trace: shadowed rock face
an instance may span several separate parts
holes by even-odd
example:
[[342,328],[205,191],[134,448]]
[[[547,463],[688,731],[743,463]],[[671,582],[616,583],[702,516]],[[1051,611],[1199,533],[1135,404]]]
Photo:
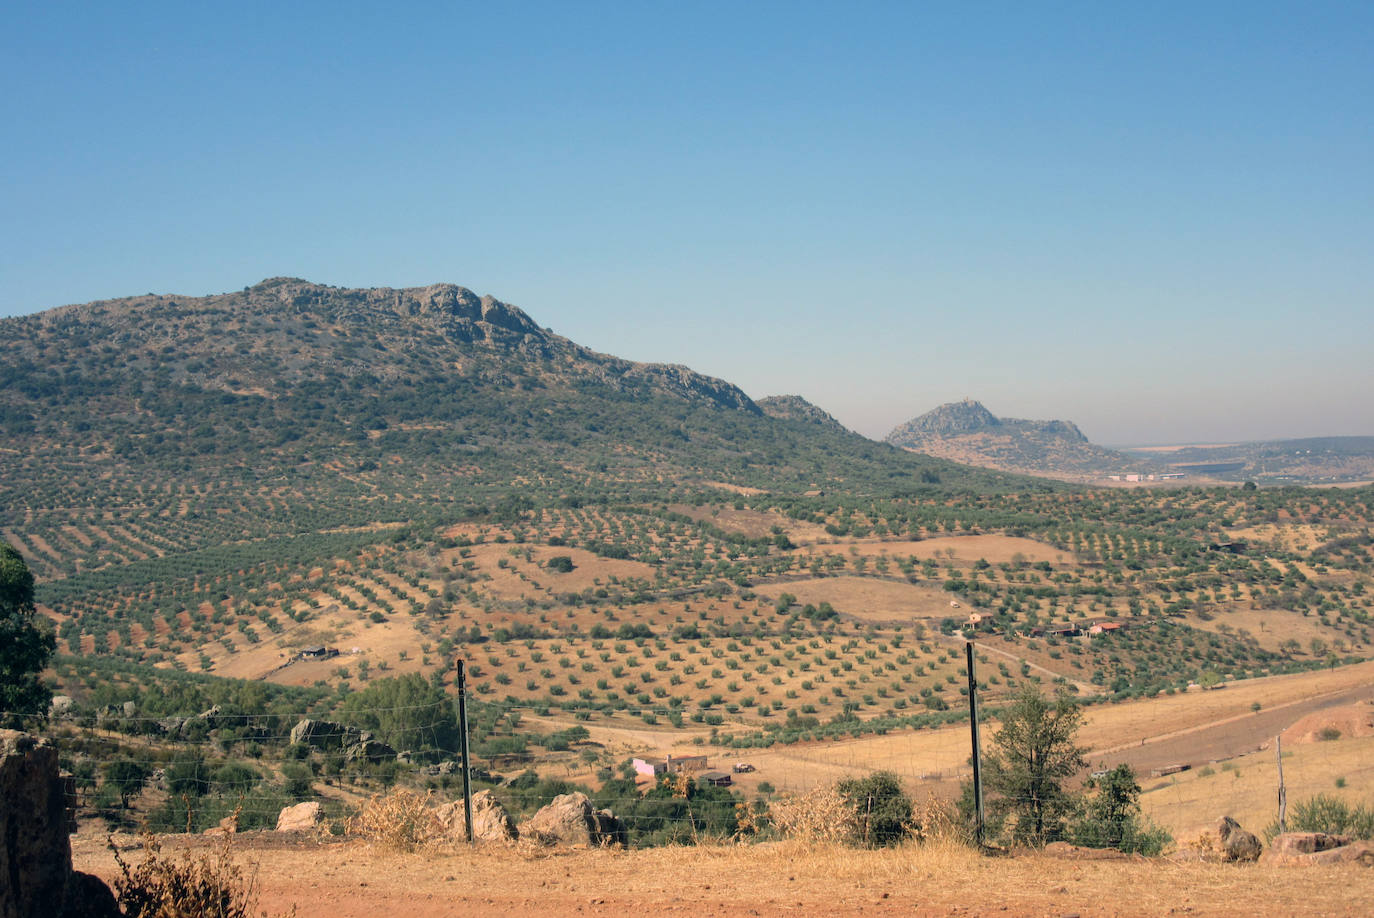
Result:
[[585,794],[578,792],[557,797],[520,826],[519,833],[521,838],[543,843],[593,847],[626,843],[626,831],[623,823],[608,811],[597,811]]
[[67,800],[71,791],[70,782],[59,776],[57,750],[47,742],[17,731],[0,730],[0,918],[61,918],[118,916],[112,894],[98,878],[72,871]]

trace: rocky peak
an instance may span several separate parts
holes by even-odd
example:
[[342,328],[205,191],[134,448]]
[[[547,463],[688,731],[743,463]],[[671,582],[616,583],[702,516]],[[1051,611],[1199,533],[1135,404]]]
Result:
[[948,436],[962,434],[1000,425],[1001,421],[979,402],[970,399],[942,405],[895,428],[886,440],[897,445],[908,445],[907,441],[928,436]]
[[800,396],[794,395],[781,395],[759,399],[756,403],[763,414],[776,419],[798,421],[817,425],[840,431],[847,430],[840,422],[827,412]]

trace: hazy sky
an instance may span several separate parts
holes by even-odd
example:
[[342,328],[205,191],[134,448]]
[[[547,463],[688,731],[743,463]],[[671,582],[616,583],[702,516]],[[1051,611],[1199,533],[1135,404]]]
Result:
[[973,396],[1002,416],[1072,418],[1095,441],[1113,444],[1374,432],[1374,3],[658,3],[362,4],[326,3],[10,4],[0,35],[4,180],[0,185],[0,315],[144,292],[208,295],[284,274],[345,286],[406,286],[448,281],[502,298],[576,342],[632,359],[681,363],[735,382],[754,396],[797,392],[871,437],[942,402]]

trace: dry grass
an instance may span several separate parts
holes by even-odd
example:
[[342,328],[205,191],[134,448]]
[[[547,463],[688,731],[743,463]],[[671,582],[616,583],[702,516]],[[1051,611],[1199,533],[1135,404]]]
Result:
[[[1141,781],[1145,789],[1141,801],[1144,812],[1169,830],[1180,841],[1192,838],[1222,815],[1231,815],[1245,828],[1257,834],[1277,816],[1277,760],[1272,748],[1226,762],[1162,779]],[[1290,815],[1296,802],[1324,792],[1352,805],[1374,801],[1374,736],[1318,743],[1285,745],[1283,765]],[[1344,780],[1344,787],[1336,787],[1336,779]]]
[[852,842],[858,832],[852,804],[832,785],[821,785],[799,794],[785,793],[769,807],[769,815],[774,825],[784,837],[809,843],[840,844]]
[[[1296,869],[1138,860],[1074,862],[1037,854],[992,859],[956,842],[938,841],[872,850],[795,840],[756,845],[676,847],[640,851],[548,850],[530,857],[516,849],[456,848],[449,852],[403,855],[351,843],[264,851],[264,904],[271,908],[299,902],[301,918],[349,918],[400,913],[412,918],[623,913],[645,911],[717,915],[858,914],[947,915],[955,912],[1020,916],[1076,913],[1084,916],[1193,914],[1361,915],[1374,895],[1374,872],[1355,867]],[[100,874],[100,864],[81,863]]]
[[[164,855],[157,837],[150,834],[143,837],[144,860],[136,864],[125,863],[112,840],[108,844],[119,872],[113,883],[119,904],[127,918],[255,918],[259,913],[257,871],[232,860],[230,835],[213,850],[184,854],[177,858]],[[288,914],[295,915],[294,907]]]
[[348,824],[348,833],[361,836],[387,849],[409,853],[443,835],[443,830],[432,806],[432,793],[422,794],[408,788],[398,787],[384,795],[374,795],[363,804],[358,813]]

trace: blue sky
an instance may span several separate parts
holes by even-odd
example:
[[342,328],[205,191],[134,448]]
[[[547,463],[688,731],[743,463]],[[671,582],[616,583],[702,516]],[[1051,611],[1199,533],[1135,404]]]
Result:
[[5,181],[0,184],[0,316],[145,291],[203,296],[284,274],[344,286],[406,286],[448,281],[505,299],[576,342],[629,358],[680,363],[734,381],[754,396],[797,392],[871,437],[942,402],[974,396],[1003,416],[1072,418],[1095,441],[1114,444],[1374,433],[1374,5],[1366,3],[753,3],[332,4],[34,4],[9,7],[0,40]]

